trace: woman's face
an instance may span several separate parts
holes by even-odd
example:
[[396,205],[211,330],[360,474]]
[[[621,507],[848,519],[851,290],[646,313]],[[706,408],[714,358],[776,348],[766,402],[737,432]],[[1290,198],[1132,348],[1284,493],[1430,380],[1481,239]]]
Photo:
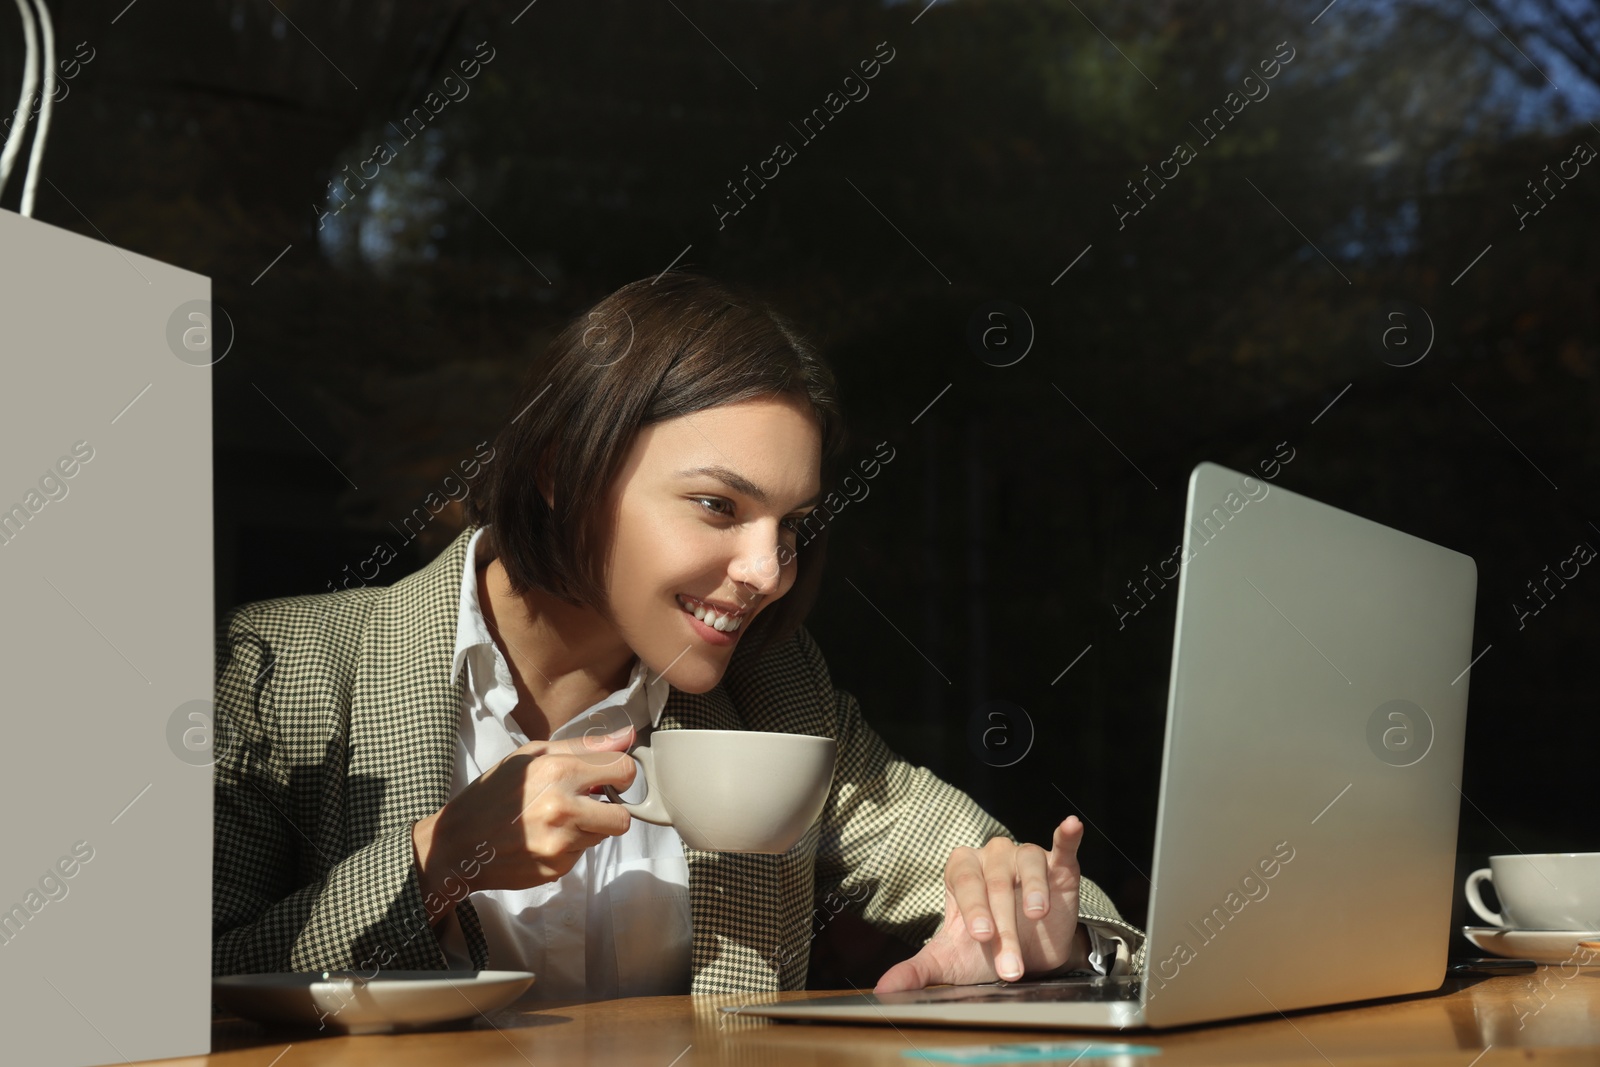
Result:
[[753,618],[789,591],[796,577],[797,526],[820,498],[821,431],[809,406],[799,399],[782,397],[728,404],[659,422],[640,430],[612,489],[611,506],[614,523],[606,584],[611,612],[622,637],[648,667],[685,692],[702,693],[717,685]]

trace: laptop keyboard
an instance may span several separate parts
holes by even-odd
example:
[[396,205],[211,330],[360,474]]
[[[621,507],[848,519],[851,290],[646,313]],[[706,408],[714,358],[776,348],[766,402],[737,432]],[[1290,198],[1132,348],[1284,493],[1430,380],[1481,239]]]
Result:
[[984,1002],[1083,1003],[1139,1001],[1141,997],[1141,980],[1135,977],[1113,979],[1098,976],[1090,978],[1065,979],[1000,985],[949,987],[927,991],[913,999],[902,1000],[896,994],[896,1001],[903,1003],[977,1003]]

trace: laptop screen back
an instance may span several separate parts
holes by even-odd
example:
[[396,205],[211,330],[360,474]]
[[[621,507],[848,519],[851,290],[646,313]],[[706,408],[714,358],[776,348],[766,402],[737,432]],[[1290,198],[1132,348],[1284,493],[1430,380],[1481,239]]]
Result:
[[1477,570],[1471,558],[1212,463],[1202,463],[1190,478],[1154,862],[1145,989],[1145,1021],[1162,1026],[1435,989],[1445,977]]

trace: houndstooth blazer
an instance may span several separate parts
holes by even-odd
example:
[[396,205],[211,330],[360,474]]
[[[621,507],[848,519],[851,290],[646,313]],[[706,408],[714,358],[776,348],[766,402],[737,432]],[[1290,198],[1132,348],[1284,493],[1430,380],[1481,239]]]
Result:
[[[448,966],[428,921],[413,857],[411,826],[447,802],[463,694],[450,670],[469,528],[426,568],[392,585],[255,602],[227,612],[218,627],[214,785],[214,974],[335,969],[442,969]],[[685,850],[689,879],[694,994],[803,989],[814,928],[844,907],[910,944],[924,944],[943,919],[943,867],[952,848],[1010,834],[970,798],[925,769],[898,758],[864,720],[853,696],[832,686],[823,656],[805,630],[755,660],[736,652],[720,685],[701,695],[672,690],[657,728],[764,730],[835,737],[838,765],[824,812],[797,845],[781,856]],[[1144,940],[1091,880],[1081,881],[1079,915],[1123,936],[1141,964]],[[488,947],[469,897],[456,907],[475,966],[489,969]]]

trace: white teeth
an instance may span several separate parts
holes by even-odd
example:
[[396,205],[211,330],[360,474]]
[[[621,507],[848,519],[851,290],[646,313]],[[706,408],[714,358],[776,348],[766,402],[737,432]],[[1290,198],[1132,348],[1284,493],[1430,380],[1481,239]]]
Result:
[[682,609],[707,625],[721,632],[731,632],[739,629],[743,621],[742,617],[719,613],[685,597],[679,596],[679,602]]
[[678,606],[709,626],[721,633],[729,633],[738,630],[744,619],[730,614],[718,614],[716,610],[679,595]]

